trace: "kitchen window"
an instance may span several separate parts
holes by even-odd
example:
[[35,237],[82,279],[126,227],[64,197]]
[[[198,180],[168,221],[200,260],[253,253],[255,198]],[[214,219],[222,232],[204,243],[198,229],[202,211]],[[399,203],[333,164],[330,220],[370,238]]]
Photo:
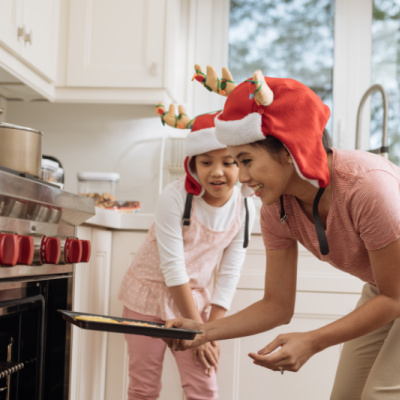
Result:
[[[372,83],[378,83],[383,86],[387,94],[389,108],[388,111],[388,129],[389,159],[400,166],[400,90],[399,86],[400,76],[400,3],[392,0],[374,0],[373,7],[372,34]],[[371,148],[378,148],[381,142],[382,132],[383,116],[381,96],[377,93],[371,97],[371,129],[370,144]]]
[[[363,95],[372,84],[378,83],[383,86],[387,94],[389,104],[388,117],[388,136],[390,159],[400,166],[400,91],[398,83],[400,76],[400,3],[392,0],[289,0],[282,1],[266,0],[254,1],[230,0],[229,47],[229,67],[236,82],[240,82],[249,77],[255,69],[261,69],[266,76],[287,77],[297,79],[312,88],[331,108],[332,115],[328,123],[328,129],[331,134],[334,147],[353,149],[355,145],[357,111]],[[382,139],[383,106],[381,94],[377,92],[372,94],[361,115],[360,148],[366,150],[380,148]]]
[[[330,0],[297,0],[287,1],[265,0],[260,1],[232,0],[230,4],[229,55],[229,67],[236,82],[241,82],[248,78],[256,69],[261,69],[265,76],[297,79],[311,88],[321,97],[326,104],[332,107],[332,97],[334,25],[334,3]],[[329,131],[331,123],[327,124]]]

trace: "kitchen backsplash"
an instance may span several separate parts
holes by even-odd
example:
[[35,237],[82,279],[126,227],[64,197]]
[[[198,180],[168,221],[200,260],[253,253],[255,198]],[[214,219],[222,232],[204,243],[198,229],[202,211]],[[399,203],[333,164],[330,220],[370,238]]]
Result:
[[43,145],[43,154],[51,155],[59,159],[63,164],[65,172],[65,190],[76,193],[78,189],[77,173],[83,171],[116,172],[120,174],[117,195],[118,200],[138,200],[141,204],[141,212],[150,214],[154,211],[158,197],[161,141],[162,136],[169,128],[162,125],[152,106],[73,104],[63,104],[44,102],[30,102],[8,101],[6,117],[7,122],[38,129],[44,132]]

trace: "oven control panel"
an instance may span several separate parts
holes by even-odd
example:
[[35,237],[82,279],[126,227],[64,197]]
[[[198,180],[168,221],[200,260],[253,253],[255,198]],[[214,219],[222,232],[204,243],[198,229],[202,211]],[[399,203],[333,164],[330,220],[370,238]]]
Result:
[[13,266],[17,265],[36,266],[40,266],[46,264],[54,264],[61,265],[66,264],[85,263],[89,262],[91,253],[91,246],[90,241],[68,236],[49,236],[38,234],[21,235],[21,234],[0,231],[0,266]]

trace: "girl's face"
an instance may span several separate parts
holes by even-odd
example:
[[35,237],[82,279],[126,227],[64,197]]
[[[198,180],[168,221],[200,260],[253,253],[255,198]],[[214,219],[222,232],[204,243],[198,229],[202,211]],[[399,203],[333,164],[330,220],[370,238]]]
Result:
[[217,207],[224,205],[230,198],[233,192],[233,188],[238,179],[239,170],[234,160],[226,148],[211,151],[200,155],[196,155],[195,160],[195,168],[201,185],[205,191],[203,198],[208,204]]
[[290,193],[290,186],[296,174],[290,155],[285,149],[276,154],[272,154],[262,147],[249,145],[242,145],[240,146],[229,146],[228,148],[230,153],[237,162],[239,166],[239,181],[246,184],[253,189],[256,196],[260,198],[263,204],[270,205],[279,200],[280,196],[285,193]]

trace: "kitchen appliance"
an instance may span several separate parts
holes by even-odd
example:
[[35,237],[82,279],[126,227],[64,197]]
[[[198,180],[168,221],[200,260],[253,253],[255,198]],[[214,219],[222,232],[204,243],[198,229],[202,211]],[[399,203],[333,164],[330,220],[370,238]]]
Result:
[[54,184],[58,186],[62,189],[64,188],[64,171],[62,163],[56,158],[52,156],[43,155],[41,165],[41,172],[40,179]]
[[96,194],[100,196],[103,195],[115,197],[116,195],[118,183],[120,179],[120,174],[111,172],[81,172],[77,174],[78,182],[78,192],[83,195]]
[[[41,172],[42,152],[42,140],[43,134],[41,131],[26,127],[5,123],[0,123],[0,165],[17,171],[39,177]],[[0,115],[2,112],[0,109]]]
[[76,227],[95,214],[94,204],[92,199],[63,191],[57,186],[11,169],[0,167],[0,399],[13,400],[44,400],[51,399],[68,400],[70,328],[57,310],[72,310],[73,269],[75,263],[88,262],[90,258],[90,242],[76,237]]

